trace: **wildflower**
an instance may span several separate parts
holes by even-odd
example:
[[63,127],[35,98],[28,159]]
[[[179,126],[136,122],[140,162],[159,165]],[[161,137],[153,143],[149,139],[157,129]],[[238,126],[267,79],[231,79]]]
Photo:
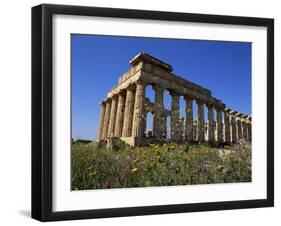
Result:
[[133,162],[134,163],[135,163],[139,160],[135,159],[131,161]]
[[136,173],[138,170],[138,168],[133,168],[132,170],[131,168],[131,173]]
[[95,176],[96,174],[96,172],[94,170],[93,172],[88,175],[91,176]]

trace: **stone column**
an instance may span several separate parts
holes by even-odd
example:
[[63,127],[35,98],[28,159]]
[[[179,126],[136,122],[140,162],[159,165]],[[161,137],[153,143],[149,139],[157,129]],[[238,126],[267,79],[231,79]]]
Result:
[[179,96],[178,94],[174,92],[170,92],[171,96],[172,96],[171,113],[171,139],[177,141],[179,138],[179,104]]
[[100,118],[99,127],[99,131],[98,140],[102,140],[104,138],[102,137],[103,129],[104,118],[105,112],[106,104],[103,100],[100,105],[101,105]]
[[103,127],[102,139],[106,139],[108,136],[109,121],[111,108],[111,99],[107,99],[106,101],[106,105],[104,118]]
[[164,111],[164,121],[163,124],[164,122],[163,127],[163,131],[166,136],[167,136],[167,117],[170,115],[166,113],[168,112]]
[[117,113],[116,118],[116,122],[114,134],[115,137],[122,137],[122,133],[124,117],[125,103],[125,96],[123,92],[120,92],[119,95],[118,100]]
[[251,142],[252,140],[252,131],[251,133],[252,129],[252,126],[250,121],[248,124],[248,141]]
[[203,102],[199,101],[201,100],[196,100],[196,102],[198,106],[198,142],[202,142],[201,143],[205,141],[205,134],[204,129],[205,125],[204,114],[204,106]]
[[144,81],[140,80],[139,79],[136,83],[135,103],[134,107],[133,124],[133,128],[132,135],[133,137],[137,137],[137,144],[135,145],[140,145],[144,134],[145,124],[144,126],[145,116],[145,94],[146,84]]
[[223,139],[223,129],[222,114],[222,110],[219,108],[215,109],[217,110],[217,135],[218,143],[221,144],[224,142]]
[[225,133],[225,141],[228,145],[229,144],[231,143],[230,134],[230,120],[229,113],[225,111],[224,113],[224,117]]
[[165,133],[165,129],[164,125],[165,121],[164,108],[163,99],[163,95],[164,89],[158,85],[154,85],[153,88],[155,92],[154,110],[153,127],[153,132],[156,137],[160,137],[161,138],[163,133]]
[[134,108],[135,98],[135,93],[133,87],[131,86],[132,87],[128,87],[127,89],[125,105],[124,118],[122,134],[122,137],[131,137],[132,133],[132,124]]
[[214,126],[214,113],[213,106],[209,104],[207,104],[208,110],[208,140],[210,144],[211,142],[211,144],[215,142]]
[[234,115],[231,115],[231,119],[232,131],[232,143],[236,143],[237,141],[237,127],[236,120]]
[[185,95],[186,107],[185,112],[186,112],[185,129],[185,138],[187,142],[192,142],[193,140],[193,101],[190,97],[186,96]]
[[194,120],[193,123],[193,140],[198,140],[198,118]]
[[115,124],[116,120],[116,116],[118,100],[118,95],[117,97],[116,95],[112,97],[111,109],[110,114],[109,120],[108,133],[108,137],[113,137],[114,135]]
[[178,135],[178,139],[179,141],[183,141],[184,137],[184,127],[185,121],[183,117],[179,119],[179,128],[178,126],[179,130]]
[[243,138],[242,133],[242,126],[241,121],[239,118],[237,121],[238,138],[239,140]]
[[248,134],[247,125],[245,121],[243,121],[242,124],[243,133],[243,137],[245,141],[248,141]]

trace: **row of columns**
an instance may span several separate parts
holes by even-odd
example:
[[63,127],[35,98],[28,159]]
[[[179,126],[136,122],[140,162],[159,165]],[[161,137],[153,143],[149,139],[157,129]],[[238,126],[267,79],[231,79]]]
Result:
[[99,130],[99,135],[98,139],[103,140],[109,137],[132,137],[142,137],[144,133],[145,123],[145,106],[144,108],[145,90],[146,84],[141,81],[137,81],[135,85],[131,85],[125,90],[101,103],[100,121]]
[[[140,143],[144,133],[146,123],[145,92],[147,83],[139,79],[135,84],[131,85],[125,90],[101,103],[100,123],[99,132],[99,140],[103,140],[109,137],[134,137],[139,138]],[[199,108],[197,112],[198,120],[197,130],[198,136],[197,140],[200,142],[205,142],[205,130],[204,109],[204,105],[206,105],[208,109],[208,140],[211,144],[215,142],[222,143],[235,143],[240,139],[251,140],[251,124],[241,120],[234,115],[230,115],[229,112],[224,112],[224,123],[222,116],[223,110],[208,103],[205,103],[200,100],[195,100]],[[164,88],[154,84],[153,88],[155,92],[154,107],[153,133],[159,137],[167,133],[166,118],[163,98]],[[179,102],[180,94],[176,92],[170,91],[171,99],[171,140],[182,140],[182,131],[180,125],[180,106]],[[186,103],[186,115],[184,129],[184,140],[191,143],[194,139],[193,116],[193,103],[194,99],[188,96],[184,96]],[[216,124],[214,117],[214,107],[217,113]],[[215,136],[215,125],[217,125],[217,136]]]

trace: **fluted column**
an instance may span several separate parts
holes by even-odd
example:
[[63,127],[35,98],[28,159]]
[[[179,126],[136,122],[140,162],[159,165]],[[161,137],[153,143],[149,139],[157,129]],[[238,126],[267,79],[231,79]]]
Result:
[[243,133],[243,137],[245,141],[248,141],[248,134],[247,125],[245,121],[243,121],[242,124]]
[[141,140],[144,134],[144,130],[145,124],[144,126],[145,110],[145,94],[146,84],[144,81],[140,80],[139,79],[136,83],[135,103],[134,108],[133,123],[133,127],[132,136],[138,138],[137,143],[138,141],[137,145],[139,145],[141,144]]
[[237,121],[238,138],[239,140],[243,138],[242,133],[242,126],[241,121],[239,118]]
[[156,134],[156,137],[162,137],[163,133],[165,133],[165,129],[164,125],[165,121],[164,108],[163,99],[163,95],[164,89],[158,85],[154,85],[153,88],[155,92],[154,110],[153,127],[153,131],[155,136]]
[[123,92],[120,92],[119,95],[118,100],[117,113],[116,118],[116,122],[114,134],[115,137],[122,137],[122,133],[124,117],[125,103],[125,96]]
[[223,139],[223,129],[222,114],[222,110],[218,108],[216,109],[217,111],[217,135],[218,143],[221,144],[224,142]]
[[109,121],[111,108],[111,99],[107,99],[106,101],[106,105],[104,118],[103,127],[102,139],[106,139],[108,136]]
[[186,107],[185,112],[186,112],[185,129],[185,138],[187,142],[192,142],[193,140],[193,101],[190,97],[186,96],[185,95]]
[[193,140],[198,140],[198,118],[194,120],[193,123]]
[[112,99],[110,115],[109,120],[108,137],[113,137],[114,135],[115,124],[116,120],[116,116],[118,100],[118,96],[113,96]]
[[252,126],[250,121],[248,124],[248,141],[250,141],[251,143],[252,139]]
[[230,136],[230,120],[229,113],[225,111],[224,113],[224,117],[225,133],[225,142],[228,144],[230,144],[231,141]]
[[128,87],[127,89],[125,105],[123,128],[122,133],[122,137],[131,137],[132,133],[132,124],[134,108],[135,98],[135,93],[133,87],[131,86],[132,87]]
[[236,143],[237,141],[237,127],[236,120],[234,115],[231,115],[231,120],[232,134],[232,143]]
[[204,111],[204,106],[203,102],[199,101],[201,100],[196,100],[196,102],[198,106],[198,142],[204,142],[205,140],[205,128]]
[[178,139],[179,141],[183,141],[184,137],[184,120],[185,122],[184,118],[180,118],[179,121],[179,125],[178,129],[179,127]]
[[168,116],[166,112],[164,110],[164,114],[163,118],[164,116],[163,122],[164,120],[163,124],[164,122],[163,127],[163,132],[167,137],[167,131],[168,133],[167,128],[167,118]]
[[177,93],[171,92],[170,93],[172,97],[171,112],[171,139],[177,141],[179,138],[179,95]]
[[103,127],[104,119],[106,104],[103,100],[100,105],[101,105],[100,116],[99,131],[98,140],[102,140],[103,138],[102,134],[103,132]]
[[213,106],[208,104],[207,106],[208,108],[208,139],[209,143],[214,143],[215,141],[214,126],[214,113]]

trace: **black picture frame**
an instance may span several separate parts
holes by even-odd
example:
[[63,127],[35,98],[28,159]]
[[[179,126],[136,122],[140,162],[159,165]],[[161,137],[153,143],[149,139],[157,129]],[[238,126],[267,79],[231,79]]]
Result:
[[[32,218],[42,221],[71,220],[75,219],[98,218],[143,215],[188,212],[218,210],[239,209],[246,208],[269,207],[274,206],[274,19],[230,16],[196,14],[169,12],[136,10],[128,9],[105,8],[74,6],[43,4],[32,8]],[[52,18],[55,14],[126,18],[169,21],[175,21],[218,24],[226,24],[256,26],[262,26],[267,28],[267,140],[267,198],[263,199],[251,200],[201,203],[189,204],[176,204],[153,206],[101,209],[55,212],[52,209],[52,96]]]

